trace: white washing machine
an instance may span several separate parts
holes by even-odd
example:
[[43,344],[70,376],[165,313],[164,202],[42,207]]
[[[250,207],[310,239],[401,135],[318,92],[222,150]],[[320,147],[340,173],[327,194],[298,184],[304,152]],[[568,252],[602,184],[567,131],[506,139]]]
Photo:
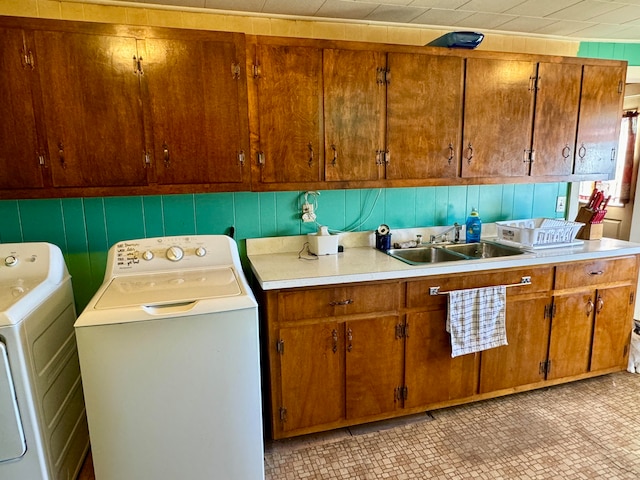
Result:
[[57,246],[46,243],[20,243],[16,244],[0,244],[0,480],[74,480],[81,469],[89,442],[73,323],[76,319],[74,300],[70,278],[61,251]]
[[75,323],[96,480],[263,480],[264,470],[257,304],[242,272],[236,243],[226,235],[144,238],[117,243],[109,250],[104,283]]

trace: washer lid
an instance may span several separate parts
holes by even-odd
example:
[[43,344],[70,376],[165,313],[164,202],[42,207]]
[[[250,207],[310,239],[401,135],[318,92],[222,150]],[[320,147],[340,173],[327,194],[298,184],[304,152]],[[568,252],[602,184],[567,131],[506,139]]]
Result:
[[6,461],[21,457],[26,451],[26,445],[15,394],[11,373],[9,367],[6,346],[0,341],[0,463]]
[[224,268],[187,271],[176,271],[144,275],[135,275],[121,276],[112,278],[95,305],[95,310],[132,307],[162,305],[242,295],[242,289],[232,267],[222,267]]

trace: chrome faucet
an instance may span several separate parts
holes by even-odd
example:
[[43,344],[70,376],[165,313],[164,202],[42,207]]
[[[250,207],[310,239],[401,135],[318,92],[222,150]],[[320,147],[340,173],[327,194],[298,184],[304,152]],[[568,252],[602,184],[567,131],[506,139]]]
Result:
[[453,226],[438,234],[430,236],[430,243],[435,243],[439,239],[444,242],[448,241],[447,236],[451,231],[455,231],[454,234],[454,242],[459,242],[460,238],[461,225],[455,222]]

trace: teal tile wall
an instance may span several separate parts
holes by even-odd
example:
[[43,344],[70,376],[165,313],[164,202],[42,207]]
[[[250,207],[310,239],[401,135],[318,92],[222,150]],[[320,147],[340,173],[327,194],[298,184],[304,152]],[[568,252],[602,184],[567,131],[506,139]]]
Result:
[[[63,252],[72,277],[78,312],[83,309],[102,282],[108,248],[118,241],[137,238],[191,234],[228,234],[233,226],[245,264],[245,238],[297,235],[315,231],[317,225],[301,222],[299,213],[305,192],[274,192],[264,193],[243,192],[237,193],[155,196],[22,200],[0,200],[0,243],[47,241],[58,245]],[[564,183],[468,186],[321,191],[318,197],[317,222],[334,230],[347,231],[375,230],[379,224],[386,223],[393,229],[446,225],[464,221],[472,207],[477,207],[484,222],[526,218],[563,216],[555,213],[556,196],[567,196],[568,184]]]
[[608,43],[596,42],[581,42],[578,52],[578,57],[611,59],[616,60],[627,60],[629,66],[640,66],[640,44],[606,42]]

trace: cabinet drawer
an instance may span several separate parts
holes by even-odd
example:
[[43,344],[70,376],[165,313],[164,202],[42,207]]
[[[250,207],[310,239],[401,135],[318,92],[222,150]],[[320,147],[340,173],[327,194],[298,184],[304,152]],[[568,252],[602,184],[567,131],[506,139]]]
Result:
[[416,281],[408,281],[407,286],[407,308],[427,307],[431,308],[446,304],[448,295],[430,295],[430,287],[439,287],[439,291],[443,293],[453,290],[466,289],[503,285],[519,284],[523,277],[530,277],[532,283],[507,289],[507,295],[510,296],[548,291],[552,290],[553,282],[553,267],[537,267],[509,270],[497,270],[488,272],[459,274],[447,277],[434,277]]
[[610,259],[604,259],[573,263],[563,264],[556,267],[556,290],[563,289],[581,287],[614,282],[634,281],[637,277],[637,258],[633,256]]
[[289,291],[281,291],[278,297],[279,320],[284,321],[292,321],[313,318],[317,318],[380,312],[398,311],[400,295],[399,282],[388,283],[312,289]]

